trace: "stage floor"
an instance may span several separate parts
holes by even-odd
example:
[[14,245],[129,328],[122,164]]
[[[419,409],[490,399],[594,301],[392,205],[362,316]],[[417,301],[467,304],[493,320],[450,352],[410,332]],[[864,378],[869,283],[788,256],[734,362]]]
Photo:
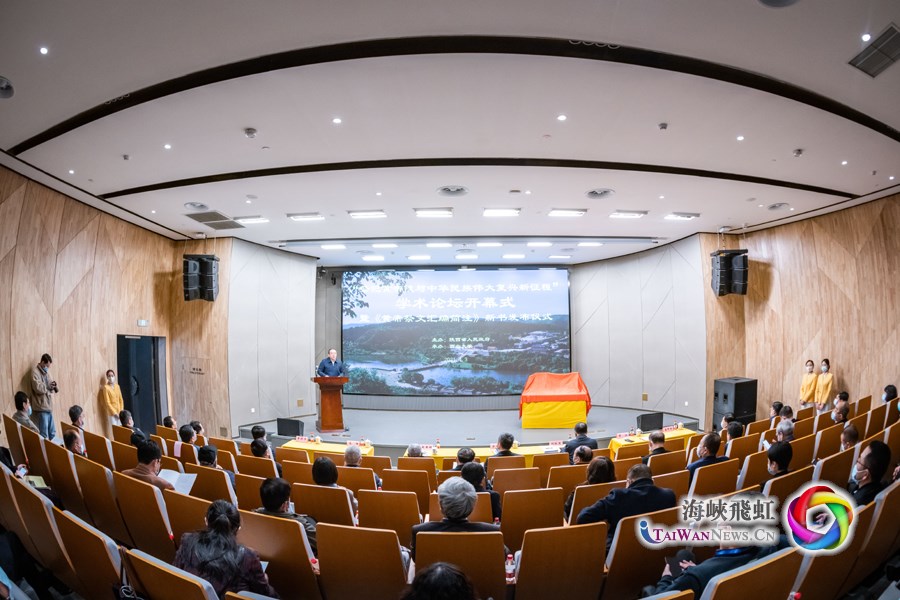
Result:
[[[344,424],[350,430],[337,434],[319,434],[323,441],[343,443],[349,440],[370,439],[376,447],[377,454],[400,455],[410,443],[434,443],[438,437],[443,447],[473,446],[488,446],[496,441],[499,434],[510,431],[521,445],[541,444],[553,440],[567,440],[573,433],[571,429],[522,429],[518,410],[472,411],[403,411],[344,409]],[[588,435],[598,440],[600,447],[607,447],[609,439],[635,426],[637,415],[647,412],[633,409],[594,406],[588,416]],[[687,428],[698,429],[697,419],[665,413],[663,423],[667,426],[681,420]],[[316,435],[315,416],[298,419],[304,422],[305,435]],[[275,421],[261,423],[271,435],[277,430]],[[249,438],[249,425],[241,427],[241,437]]]

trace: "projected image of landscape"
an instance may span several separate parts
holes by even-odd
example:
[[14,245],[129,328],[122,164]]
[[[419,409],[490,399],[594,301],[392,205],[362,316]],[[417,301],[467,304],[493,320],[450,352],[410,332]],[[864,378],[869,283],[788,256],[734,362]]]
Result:
[[566,270],[476,270],[398,271],[389,270],[350,272],[343,273],[343,340],[342,359],[348,364],[350,381],[344,388],[344,393],[380,395],[449,395],[460,396],[520,394],[530,373],[570,371],[568,274]]

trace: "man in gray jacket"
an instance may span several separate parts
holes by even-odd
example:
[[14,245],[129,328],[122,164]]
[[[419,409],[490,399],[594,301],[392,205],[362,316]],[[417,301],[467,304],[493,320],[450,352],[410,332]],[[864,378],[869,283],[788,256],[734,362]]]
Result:
[[40,361],[32,370],[31,382],[32,392],[32,419],[36,424],[41,435],[50,440],[54,439],[56,435],[55,425],[53,419],[51,394],[58,392],[57,384],[49,377],[49,370],[52,360],[49,354],[43,354]]

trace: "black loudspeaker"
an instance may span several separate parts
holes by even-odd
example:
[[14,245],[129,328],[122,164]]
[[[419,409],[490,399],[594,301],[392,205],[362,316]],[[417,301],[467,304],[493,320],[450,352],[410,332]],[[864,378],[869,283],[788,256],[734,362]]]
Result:
[[199,281],[200,265],[199,261],[188,255],[183,256],[183,281],[184,301],[196,300],[200,298],[200,290]]
[[714,292],[718,296],[724,296],[731,292],[731,270],[721,270],[713,268],[712,272],[712,277],[711,286]]
[[183,255],[183,263],[184,297],[186,301],[201,299],[208,301],[214,301],[218,294],[218,267],[219,259],[213,255]]
[[717,431],[724,415],[732,412],[736,420],[746,425],[756,420],[757,384],[757,379],[731,377],[730,378],[716,379],[714,383],[713,414],[714,421],[712,429]]
[[637,418],[637,428],[642,430],[644,433],[661,429],[663,425],[663,421],[664,413],[660,412],[650,413],[639,415]]
[[717,250],[711,254],[711,286],[716,296],[723,296],[733,293],[743,295],[747,294],[748,278],[748,258],[746,248],[736,250]]
[[304,431],[304,422],[298,419],[286,418],[276,418],[277,428],[277,435],[291,437],[302,436]]

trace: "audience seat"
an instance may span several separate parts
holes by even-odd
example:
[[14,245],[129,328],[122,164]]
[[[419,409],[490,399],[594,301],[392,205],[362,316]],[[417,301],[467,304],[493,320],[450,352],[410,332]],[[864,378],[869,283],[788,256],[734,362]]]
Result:
[[689,473],[687,470],[675,471],[677,472],[652,477],[654,483],[657,487],[671,489],[678,499],[688,494],[690,484]]
[[894,464],[896,464],[900,458],[900,423],[894,423],[886,429],[883,440],[889,447],[891,451],[891,456]]
[[500,494],[501,504],[505,502],[505,496],[506,492],[514,490],[530,490],[541,489],[540,473],[538,468],[495,469],[492,485],[493,490]]
[[236,465],[235,455],[225,450],[219,450],[217,453],[217,465],[234,473],[240,472]]
[[521,548],[524,534],[526,530],[535,528],[558,527],[563,526],[563,518],[562,507],[565,499],[562,489],[558,488],[537,489],[508,491],[505,495],[501,524],[501,528],[506,546],[512,551],[516,551]]
[[236,472],[235,477],[235,494],[237,499],[238,507],[243,510],[252,510],[261,507],[260,488],[264,480],[263,478]]
[[639,457],[649,454],[649,442],[635,442],[635,443],[624,445],[619,448],[615,455],[615,460],[620,460],[628,458]]
[[742,465],[745,458],[749,455],[758,451],[759,442],[757,437],[744,435],[740,437],[729,440],[726,447],[725,455],[732,459],[738,459]]
[[20,427],[20,432],[23,444],[28,461],[29,473],[31,475],[41,476],[48,485],[52,487],[52,479],[44,448],[44,439],[37,433],[27,428]]
[[306,463],[310,463],[308,452],[304,449],[285,447],[287,446],[280,446],[275,449],[275,458],[277,462],[282,463],[285,461],[290,461]]
[[84,598],[109,598],[112,589],[120,583],[120,574],[121,560],[119,548],[115,541],[104,533],[70,512],[60,510],[54,507],[54,515],[60,538],[80,583]]
[[812,480],[814,469],[812,465],[808,465],[798,470],[793,470],[787,474],[770,479],[763,485],[762,491],[763,495],[775,497],[779,499],[779,506],[783,505],[788,497],[792,494],[804,484]]
[[27,464],[27,459],[20,433],[20,425],[8,415],[3,414],[3,429],[6,433],[9,447],[13,460],[16,465],[23,464]]
[[178,473],[185,473],[184,464],[177,459],[166,455],[162,455],[160,459],[161,469],[169,470]]
[[[313,556],[304,527],[297,521],[240,510],[242,526],[238,534],[238,542],[257,551],[262,561],[268,561],[266,572],[273,588],[277,590],[282,600],[322,600],[316,576],[311,567],[310,560]],[[353,564],[345,562],[341,565],[348,570],[353,569]],[[352,553],[353,549],[346,549],[347,553]]]
[[565,466],[569,465],[569,460],[568,453],[564,451],[558,453],[538,454],[533,457],[533,467],[539,468],[541,487],[547,487],[550,469],[556,466]]
[[[321,522],[317,528],[317,544],[320,567],[319,581],[323,596],[333,599],[352,598],[365,598],[369,600],[396,600],[405,588],[407,578],[397,534],[393,530],[343,526]],[[355,561],[351,569],[346,562],[348,550],[365,548],[365,560]]]
[[113,471],[115,467],[112,456],[111,442],[108,438],[86,431],[82,431],[82,438],[87,456],[93,461]]
[[131,441],[131,437],[134,432],[130,428],[118,425],[112,425],[112,441],[118,442],[123,444],[130,445]]
[[813,479],[833,482],[839,485],[845,485],[849,480],[851,470],[855,461],[857,447],[855,446],[822,459],[815,465]]
[[[803,556],[794,548],[788,548],[779,551],[763,559],[753,561],[742,567],[723,573],[712,578],[705,589],[700,600],[733,600],[741,598],[768,598],[775,599],[788,598],[796,574]],[[751,595],[747,595],[752,590]]]
[[462,475],[460,471],[450,470],[440,471],[437,475],[437,485],[438,487],[447,480],[453,477]]
[[887,408],[886,412],[885,425],[886,428],[892,425],[900,420],[900,410],[898,410],[898,403],[900,403],[900,399],[894,399],[887,403]]
[[163,438],[163,439],[175,441],[178,440],[178,436],[177,431],[173,428],[162,426],[164,425],[157,424],[155,427],[155,434]]
[[801,438],[796,438],[791,442],[792,452],[792,459],[790,465],[790,470],[795,470],[800,469],[811,464],[814,458],[815,442],[815,435],[811,434]]
[[344,466],[344,453],[338,453],[319,451],[313,451],[313,462],[317,459],[322,457],[330,459],[337,466]]
[[40,555],[33,541],[30,537],[13,492],[14,476],[5,465],[0,464],[0,512],[3,516],[4,527],[16,535],[29,555],[38,559]]
[[[678,471],[685,469],[686,465],[684,455],[681,451],[672,451],[664,453],[650,456],[648,465],[654,475],[661,475]],[[619,474],[617,471],[616,476],[623,480],[627,475],[627,473]]]
[[[560,487],[563,490],[563,500],[580,484],[586,480],[586,476],[587,464],[551,467],[547,485],[548,488]],[[560,504],[560,511],[562,508],[562,504]],[[615,473],[619,473],[618,468]]]
[[834,425],[834,422],[831,415],[831,411],[827,411],[821,414],[820,414],[815,417],[815,424],[814,431],[817,432],[825,429]]
[[470,578],[476,588],[477,596],[483,598],[506,599],[506,586],[504,564],[505,560],[503,536],[500,532],[472,532],[468,533],[422,532],[416,535],[416,572],[436,562],[448,562],[457,566]]
[[669,452],[684,452],[685,444],[687,438],[682,437],[665,439],[664,445],[665,449]]
[[275,600],[273,597],[267,596],[251,592],[243,591],[238,593],[234,592],[229,592],[224,596],[224,600]]
[[429,457],[407,457],[403,456],[398,458],[397,467],[398,470],[417,470],[425,472],[428,476],[430,492],[436,490],[436,469],[434,460]]
[[392,468],[390,456],[364,456],[361,457],[360,466],[364,468],[372,468],[379,477],[383,477],[382,473],[384,470]]
[[810,418],[816,418],[816,410],[815,406],[809,406],[804,408],[799,409],[795,414],[795,418],[800,421]]
[[115,471],[120,471],[132,469],[138,464],[137,453],[136,447],[129,444],[124,444],[117,441],[112,441],[111,446]]
[[749,455],[745,458],[737,480],[736,489],[741,489],[755,485],[760,485],[766,481],[770,476],[768,472],[768,457],[766,451],[760,451]]
[[127,528],[118,505],[113,479],[112,471],[106,467],[81,456],[73,455],[77,475],[85,504],[95,526],[118,542],[130,547],[135,545]]
[[604,573],[602,568],[591,568],[590,565],[604,565],[606,556],[605,543],[607,535],[607,523],[602,522],[585,525],[536,529],[532,528],[525,532],[518,572],[515,599],[520,600],[544,600],[550,598],[598,598],[603,584]]
[[313,485],[314,481],[312,475],[312,463],[304,462],[287,461],[282,463],[283,474],[283,478],[293,484],[298,483]]
[[172,533],[161,491],[155,486],[127,476],[115,471],[113,475],[119,508],[135,546],[160,559],[170,563],[174,560],[175,552]]
[[338,485],[345,487],[351,490],[356,496],[362,490],[376,490],[374,472],[372,469],[360,467],[354,467],[338,466]]
[[428,513],[428,499],[430,491],[429,487],[427,474],[421,471],[412,471],[404,470],[391,469],[383,471],[381,476],[383,481],[382,489],[386,491],[410,491],[416,493],[419,507],[419,512],[424,515]]
[[844,427],[840,424],[836,424],[821,430],[816,433],[816,441],[814,453],[815,459],[819,460],[836,453],[840,451],[841,445],[841,437]]
[[83,520],[90,522],[91,518],[84,501],[77,477],[72,453],[61,446],[51,443],[45,443],[45,450],[50,470],[54,484],[53,489],[59,496],[66,508]]
[[253,456],[251,449],[251,442],[241,441],[239,444],[239,455]]
[[673,526],[678,522],[680,508],[677,506],[670,509],[624,518],[618,524],[606,559],[607,573],[602,598],[606,600],[617,600],[625,598],[637,598],[643,586],[656,584],[659,580],[665,564],[664,557],[674,554],[671,547],[655,549],[644,548],[636,536],[636,522],[642,519],[650,519],[652,523]]
[[275,478],[278,476],[275,464],[270,458],[242,455],[238,455],[234,457],[238,472],[248,475],[265,478]]
[[793,434],[795,439],[799,439],[807,436],[814,435],[815,417],[814,417],[802,420],[797,420],[794,424],[794,432]]
[[856,417],[868,412],[871,410],[872,396],[868,395],[860,399],[856,402],[851,404],[851,416]]
[[359,512],[358,516],[359,526],[378,529],[388,529],[396,532],[401,545],[408,548],[411,544],[411,527],[421,522],[418,501],[414,492],[401,492],[361,490],[358,497]]
[[328,523],[351,526],[355,524],[353,511],[348,491],[341,487],[328,487],[316,485],[298,484],[292,484],[291,498],[295,506],[295,512],[309,515],[320,523]]
[[705,466],[695,470],[689,491],[690,496],[710,495],[727,493],[736,490],[735,486],[740,466],[738,459],[730,459],[718,463]]
[[625,458],[620,460],[614,460],[613,463],[617,476],[625,477],[630,468],[638,464],[642,464],[642,459],[639,455],[638,457]]
[[234,456],[235,455],[239,454],[238,449],[238,444],[232,439],[212,436],[208,438],[208,443],[216,447],[218,452],[227,452]]
[[[198,464],[197,455],[197,447],[193,445],[172,440],[166,439],[168,450],[167,455],[177,458],[180,462]],[[176,455],[176,444],[180,444],[180,455]]]
[[594,449],[592,451],[592,458],[601,457],[611,458],[610,448],[606,448]]
[[693,591],[689,590],[683,591],[665,592],[658,594],[653,594],[655,595],[645,597],[644,600],[694,600],[695,597]]
[[131,578],[131,582],[138,591],[150,598],[177,598],[181,600],[218,600],[218,596],[210,583],[199,577],[177,568],[141,550],[126,550],[123,555],[127,570]]
[[621,480],[612,482],[597,484],[577,486],[574,491],[574,496],[571,510],[568,521],[569,525],[574,525],[580,511],[589,506],[604,498],[614,489],[626,487],[626,480]]
[[206,527],[205,518],[211,502],[206,499],[179,493],[172,490],[163,490],[163,496],[173,535],[173,541],[176,547],[180,546],[181,539],[184,533],[202,530]]
[[[167,457],[168,449],[165,440],[166,439],[162,437],[157,435],[150,435],[150,439],[155,442],[156,442],[160,449],[162,454]],[[130,446],[130,441],[128,443]]]
[[524,456],[518,455],[516,456],[492,456],[487,459],[486,464],[486,470],[487,478],[492,479],[494,472],[498,469],[507,469],[526,468],[526,460]]
[[220,469],[185,463],[184,468],[186,473],[198,475],[190,490],[190,495],[210,502],[219,499],[225,500],[233,504],[237,504],[237,498],[231,486],[230,479],[225,471]]
[[771,419],[767,418],[754,421],[747,425],[745,432],[745,436],[750,436],[757,435],[771,428]]
[[865,437],[871,437],[884,429],[885,424],[887,404],[880,404],[871,410],[870,409]]
[[695,448],[698,447],[702,439],[705,434],[701,433],[693,434],[688,438],[686,440],[684,446],[684,450],[686,462],[688,462],[691,455],[691,451]]
[[859,433],[861,439],[863,439],[867,430],[867,426],[869,415],[868,413],[862,413],[853,418],[849,419],[847,423],[854,425]]
[[[493,522],[490,495],[488,492],[478,492],[475,506],[468,518],[469,521],[491,523]],[[439,496],[437,492],[432,492],[429,496],[429,504],[428,521],[439,521],[443,519],[443,515],[440,507]]]

